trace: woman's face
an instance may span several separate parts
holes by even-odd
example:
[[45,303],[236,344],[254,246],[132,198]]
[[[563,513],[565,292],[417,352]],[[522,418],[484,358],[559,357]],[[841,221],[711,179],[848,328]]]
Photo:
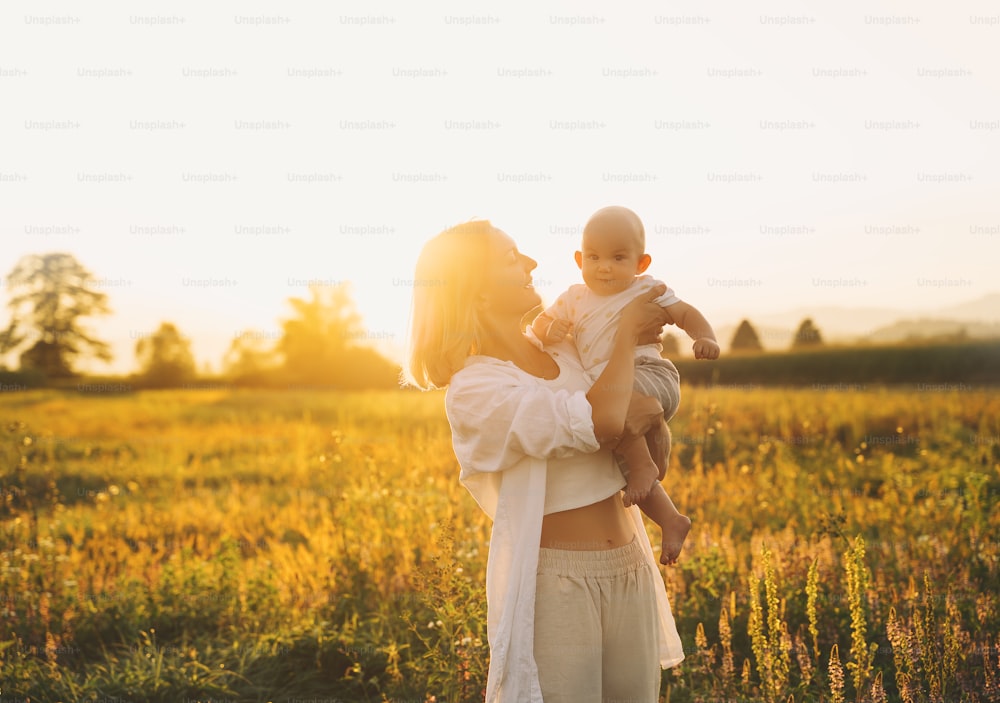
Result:
[[540,304],[541,300],[532,284],[531,272],[537,265],[536,261],[519,252],[513,239],[502,231],[494,229],[490,236],[490,250],[487,270],[482,273],[485,278],[482,293],[487,305],[486,310],[493,313],[508,313],[522,315]]

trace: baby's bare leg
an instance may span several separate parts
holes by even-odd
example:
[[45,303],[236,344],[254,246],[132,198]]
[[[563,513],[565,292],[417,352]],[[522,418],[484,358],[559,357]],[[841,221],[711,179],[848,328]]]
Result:
[[627,471],[625,475],[627,484],[624,490],[623,502],[626,507],[639,503],[648,495],[650,490],[657,480],[659,468],[652,458],[645,436],[624,439],[616,450],[624,457],[627,467]]
[[646,497],[638,502],[640,509],[661,527],[661,553],[660,562],[666,565],[673,565],[679,556],[684,542],[691,526],[691,520],[678,512],[672,501],[661,484],[656,483]]
[[652,429],[645,435],[645,438],[649,452],[658,469],[658,480],[662,481],[665,477],[672,446],[672,436],[665,419],[659,426]]

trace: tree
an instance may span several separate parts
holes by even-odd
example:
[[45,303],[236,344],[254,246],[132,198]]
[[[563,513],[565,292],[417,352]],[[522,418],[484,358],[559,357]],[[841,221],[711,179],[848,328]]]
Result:
[[310,299],[290,298],[288,302],[294,311],[295,316],[282,322],[283,335],[278,345],[289,377],[299,382],[330,384],[337,371],[336,366],[350,340],[359,338],[363,333],[359,316],[355,311],[346,285],[331,286],[309,285]]
[[256,330],[246,330],[234,338],[223,359],[224,374],[236,383],[244,383],[251,384],[260,383],[266,380],[268,376],[272,376],[277,364],[274,349],[269,347],[266,342],[268,335]]
[[815,326],[811,318],[806,318],[800,325],[791,345],[793,349],[821,346],[823,343],[820,332]]
[[304,385],[316,385],[347,389],[372,388],[398,386],[398,368],[371,348],[358,345],[357,341],[368,337],[355,310],[346,285],[333,287],[310,286],[310,299],[292,298],[288,300],[295,313],[295,317],[282,321],[283,335],[278,344],[278,350],[282,356],[284,373],[289,382]]
[[756,331],[751,325],[748,320],[744,319],[740,324],[735,332],[730,345],[730,349],[734,352],[743,351],[762,351],[763,348]]
[[399,388],[400,367],[387,359],[372,348],[360,346],[346,348],[343,363],[343,370],[335,379],[336,387],[348,390],[356,390],[376,388]]
[[49,377],[65,377],[74,375],[73,364],[80,357],[92,356],[104,361],[110,361],[111,355],[108,344],[93,337],[79,324],[79,318],[110,313],[106,294],[92,289],[97,279],[69,253],[51,253],[43,255],[28,255],[21,258],[8,276],[8,287],[15,292],[8,305],[12,312],[11,324],[0,335],[0,355],[21,349],[20,364],[22,370],[37,370]]
[[135,349],[140,368],[140,375],[146,386],[157,387],[165,387],[178,386],[195,378],[195,363],[190,347],[190,341],[182,336],[173,323],[163,322],[155,332],[138,340]]

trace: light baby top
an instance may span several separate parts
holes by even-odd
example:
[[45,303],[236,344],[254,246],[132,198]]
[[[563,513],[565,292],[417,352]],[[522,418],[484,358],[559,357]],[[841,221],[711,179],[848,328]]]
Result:
[[[557,345],[560,376],[550,381],[533,376],[512,363],[485,356],[470,356],[464,368],[454,375],[446,393],[446,411],[452,430],[454,449],[460,465],[460,480],[493,522],[486,575],[490,656],[486,701],[490,703],[543,703],[533,653],[535,584],[543,514],[588,505],[611,495],[625,484],[620,475],[612,477],[613,459],[609,449],[601,450],[593,430],[591,407],[585,395],[590,386],[571,342]],[[654,573],[659,624],[658,660],[663,668],[681,662],[684,655],[665,590],[638,507],[628,509],[645,556]]]
[[[567,319],[573,323],[573,337],[584,367],[593,378],[599,375],[610,356],[622,310],[634,298],[647,292],[662,282],[645,275],[639,277],[627,288],[615,294],[606,296],[598,295],[583,284],[571,285],[544,313],[554,319]],[[658,359],[663,348],[659,343],[636,346],[636,356],[650,356]],[[674,291],[668,287],[666,292],[654,300],[663,307],[681,302]]]

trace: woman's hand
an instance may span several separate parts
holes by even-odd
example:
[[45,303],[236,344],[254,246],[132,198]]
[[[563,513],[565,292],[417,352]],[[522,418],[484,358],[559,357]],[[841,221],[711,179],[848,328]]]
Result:
[[666,292],[666,285],[659,284],[645,294],[638,296],[627,304],[623,309],[619,329],[620,333],[628,334],[635,344],[651,344],[658,343],[662,334],[663,327],[670,319],[669,314],[659,304],[652,302]]

